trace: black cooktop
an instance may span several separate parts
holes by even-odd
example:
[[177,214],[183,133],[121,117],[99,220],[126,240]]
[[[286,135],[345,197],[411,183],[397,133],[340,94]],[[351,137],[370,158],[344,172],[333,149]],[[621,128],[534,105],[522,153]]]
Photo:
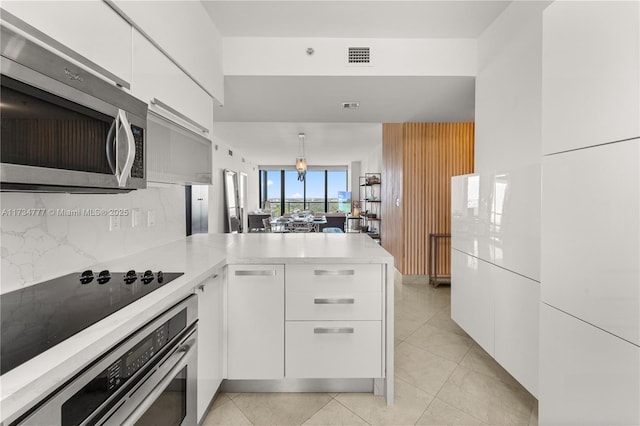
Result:
[[148,270],[143,273],[137,273],[132,270],[125,273],[105,271],[98,272],[88,271],[71,274],[8,293],[0,295],[1,328],[0,333],[0,376],[120,309],[148,294],[184,274]]

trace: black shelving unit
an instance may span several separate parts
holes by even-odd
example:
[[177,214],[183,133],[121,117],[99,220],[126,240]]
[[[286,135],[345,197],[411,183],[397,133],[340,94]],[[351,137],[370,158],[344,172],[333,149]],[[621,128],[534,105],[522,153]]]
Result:
[[359,182],[360,186],[360,195],[359,199],[361,208],[360,215],[362,219],[362,229],[371,237],[381,243],[381,229],[382,225],[381,210],[382,201],[381,198],[381,173],[367,173],[363,176],[360,176]]

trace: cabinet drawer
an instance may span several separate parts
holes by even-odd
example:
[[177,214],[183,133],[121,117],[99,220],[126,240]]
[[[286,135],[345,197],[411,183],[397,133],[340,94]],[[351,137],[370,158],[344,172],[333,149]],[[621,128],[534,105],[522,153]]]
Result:
[[382,368],[382,323],[377,321],[287,321],[286,326],[285,377],[290,378],[376,378],[383,377]]
[[327,291],[319,288],[312,291],[299,292],[295,291],[288,291],[286,295],[286,320],[382,320],[382,292],[376,292]]
[[382,292],[382,266],[378,264],[319,264],[315,265],[286,265],[286,270],[287,292],[292,291],[314,291],[318,289],[329,292],[338,294],[340,292],[369,292],[373,291],[378,292]]

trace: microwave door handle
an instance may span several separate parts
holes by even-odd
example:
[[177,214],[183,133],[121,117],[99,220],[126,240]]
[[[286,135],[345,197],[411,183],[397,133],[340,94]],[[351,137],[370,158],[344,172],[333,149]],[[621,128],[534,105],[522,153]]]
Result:
[[107,135],[106,142],[106,157],[111,171],[114,176],[117,172],[116,165],[116,143],[115,131],[117,127],[118,123],[118,117],[116,117],[112,123]]
[[[135,142],[130,123],[129,122],[124,111],[120,109],[118,115],[119,126],[116,135],[117,168],[116,175],[119,187],[124,187],[129,177],[134,161],[136,148],[135,147]],[[120,129],[124,130],[125,137],[124,141],[119,138],[120,134]]]

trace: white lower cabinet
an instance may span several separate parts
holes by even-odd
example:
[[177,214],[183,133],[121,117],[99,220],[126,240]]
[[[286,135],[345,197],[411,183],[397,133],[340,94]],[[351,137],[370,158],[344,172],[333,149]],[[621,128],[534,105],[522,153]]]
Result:
[[453,249],[452,258],[451,313],[453,320],[457,323],[489,354],[534,396],[538,395],[539,294],[540,283]]
[[526,388],[534,397],[538,397],[539,305],[540,283],[495,266],[492,269],[492,280],[494,284],[494,313],[495,323],[494,328],[495,338],[494,349],[496,361],[502,366]]
[[284,314],[285,310],[284,277],[284,265],[228,265],[228,379],[284,379]]
[[381,321],[286,321],[286,378],[365,378],[382,377],[382,337]]
[[223,378],[223,295],[224,277],[221,270],[195,288],[198,299],[198,369],[197,392],[197,418],[200,423],[206,411],[221,383]]
[[384,378],[383,363],[383,285],[381,265],[318,264],[314,265],[286,265],[286,341],[285,374],[287,378]]
[[491,276],[490,264],[452,248],[451,263],[452,279],[451,288],[451,317],[459,325],[490,355],[494,357],[494,317],[495,313],[493,296],[494,292]]

